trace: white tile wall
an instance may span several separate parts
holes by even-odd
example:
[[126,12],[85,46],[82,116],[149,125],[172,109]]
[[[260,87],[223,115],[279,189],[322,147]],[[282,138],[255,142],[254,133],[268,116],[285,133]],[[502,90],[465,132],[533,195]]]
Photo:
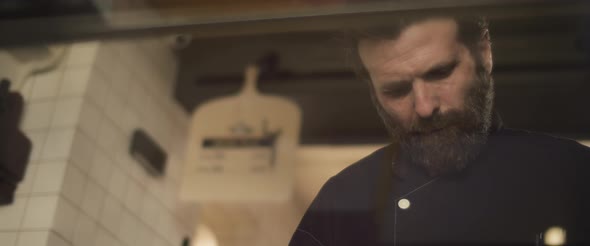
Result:
[[120,226],[121,226],[120,219],[123,213],[123,207],[121,203],[112,196],[106,195],[105,201],[103,209],[100,216],[99,223],[103,226],[110,232],[116,235],[119,230]]
[[82,173],[79,168],[75,165],[70,163],[67,167],[63,184],[61,189],[64,196],[66,198],[70,201],[75,204],[80,205],[84,196],[84,189],[86,185],[87,180],[87,176]]
[[111,194],[120,201],[124,202],[128,182],[128,178],[122,170],[117,166],[118,167],[113,167],[113,171],[109,182],[108,189],[110,193]]
[[91,242],[95,239],[97,231],[97,225],[94,219],[88,216],[84,213],[80,213],[77,219],[72,242],[74,246],[84,246],[91,245]]
[[33,193],[56,193],[60,191],[65,176],[67,163],[65,162],[43,162],[37,166],[37,173],[34,180],[32,190]]
[[77,43],[72,46],[69,51],[67,58],[67,62],[66,64],[68,68],[83,67],[91,67],[94,63],[99,45],[97,42],[84,42],[82,43]]
[[2,218],[0,221],[0,231],[7,230],[14,230],[19,229],[25,212],[26,204],[29,198],[25,197],[16,197],[13,204],[10,206],[0,206],[0,218]]
[[45,160],[64,159],[68,157],[69,155],[73,139],[75,133],[75,129],[67,128],[64,129],[60,128],[58,129],[53,129],[49,131],[47,138],[42,151],[41,158]]
[[52,119],[55,108],[55,102],[51,101],[41,101],[28,104],[24,111],[24,115],[21,127],[25,130],[32,130],[45,129],[49,127]]
[[98,184],[102,186],[102,188],[107,189],[109,185],[111,174],[112,174],[113,162],[108,156],[101,151],[97,151],[94,156],[92,162],[92,166],[90,170],[89,176],[95,180]]
[[58,234],[54,233],[51,233],[48,235],[47,244],[45,245],[50,246],[71,246],[71,242],[70,244],[66,239],[62,237]]
[[92,166],[92,161],[94,156],[97,151],[97,148],[95,144],[86,134],[79,130],[74,137],[71,151],[70,160],[79,168],[81,172],[85,173],[89,173]]
[[65,98],[57,101],[55,105],[55,113],[54,113],[51,125],[53,127],[73,127],[77,124],[79,119],[82,106],[83,98]]
[[110,119],[104,117],[101,121],[100,125],[98,129],[97,145],[105,151],[107,155],[111,156],[115,154],[115,153],[120,150],[116,147],[116,143],[121,143],[124,139],[124,135],[114,124]]
[[38,161],[41,157],[42,152],[44,144],[46,140],[47,135],[47,131],[43,130],[36,130],[34,131],[25,131],[25,135],[31,140],[32,146],[31,152],[29,158],[30,162]]
[[31,100],[50,99],[54,98],[58,95],[62,77],[64,71],[63,67],[59,67],[58,69],[44,73],[42,73],[34,77],[34,82],[33,87],[30,98]]
[[[26,168],[25,175],[23,179],[19,185],[18,186],[16,191],[16,195],[20,196],[21,195],[26,195],[30,194],[33,186],[33,184],[35,177],[36,171],[38,167],[37,163],[33,162],[30,162]],[[1,216],[0,216],[1,219],[3,217]]]
[[99,110],[96,106],[95,103],[90,101],[91,100],[87,100],[83,103],[80,115],[80,120],[79,125],[82,132],[88,136],[92,141],[96,140],[97,135],[102,116],[101,112]]
[[136,217],[126,210],[124,210],[120,219],[120,227],[116,237],[120,238],[123,243],[127,245],[134,245],[137,239],[140,222]]
[[[118,95],[126,95],[129,91],[129,86],[133,80],[135,80],[138,78],[133,78],[129,70],[121,63],[117,62],[112,64],[110,71],[105,71],[106,74],[110,75],[110,79],[109,83],[111,86],[112,92]],[[120,99],[126,100],[126,98],[122,98]]]
[[103,110],[106,104],[106,100],[108,96],[110,86],[107,82],[101,75],[101,73],[93,73],[89,83],[87,93],[86,91],[87,99],[100,109]]
[[139,211],[144,195],[145,197],[145,192],[142,187],[140,187],[138,183],[130,180],[128,184],[128,185],[125,198],[125,205],[129,210],[134,211]]
[[173,245],[167,242],[167,241],[162,238],[158,236],[155,236],[152,242],[152,244],[148,244],[146,245],[153,246],[170,246]]
[[142,202],[142,204],[139,215],[143,222],[149,225],[154,225],[158,223],[158,217],[160,213],[163,209],[159,204],[155,197],[154,198],[151,194],[147,194],[144,198]]
[[52,229],[60,236],[65,240],[71,242],[73,239],[74,230],[76,223],[77,218],[80,212],[77,207],[72,204],[68,201],[66,199],[60,198],[58,202]]
[[101,227],[99,227],[97,231],[96,236],[94,240],[93,239],[94,243],[89,245],[96,246],[103,246],[107,245],[112,246],[119,246],[122,244],[116,239],[111,234]]
[[127,152],[132,131],[138,128],[145,129],[168,153],[170,170],[182,170],[180,158],[174,158],[182,152],[189,118],[183,115],[182,110],[171,98],[176,65],[172,54],[158,42],[133,40],[133,41],[90,42],[71,45],[65,62],[52,72],[33,76],[23,91],[27,100],[27,114],[22,124],[33,143],[33,151],[23,183],[19,186],[15,204],[0,208],[0,245],[5,246],[165,246],[180,245],[181,236],[193,233],[192,225],[180,221],[191,221],[190,217],[185,216],[176,210],[177,175],[168,175],[157,180],[150,176]]
[[98,220],[100,212],[102,208],[104,203],[104,199],[106,195],[106,191],[95,182],[91,180],[88,180],[86,186],[81,206],[81,209],[92,218],[95,220]]
[[143,119],[134,107],[133,107],[128,104],[125,108],[124,114],[121,123],[120,121],[120,126],[123,131],[131,133],[143,120]]
[[155,239],[156,235],[151,228],[149,228],[146,224],[142,223],[138,223],[137,234],[137,238],[134,245],[150,245]]
[[77,67],[69,68],[65,71],[64,76],[61,88],[60,86],[59,96],[63,97],[70,96],[79,96],[85,94],[86,90],[92,70],[90,66],[83,66],[81,67]]
[[19,233],[19,235],[17,241],[17,246],[47,246],[47,242],[49,237],[50,231],[26,231]]
[[59,197],[53,195],[48,196],[34,196],[29,198],[25,211],[25,214],[22,225],[22,228],[27,229],[47,229],[51,228],[55,214]]
[[15,246],[18,235],[18,233],[16,232],[0,232],[0,245],[7,246]]

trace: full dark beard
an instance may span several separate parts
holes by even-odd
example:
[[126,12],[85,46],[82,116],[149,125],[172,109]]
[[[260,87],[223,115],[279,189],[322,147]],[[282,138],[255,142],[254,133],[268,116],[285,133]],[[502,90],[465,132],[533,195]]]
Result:
[[438,176],[458,171],[466,167],[468,163],[476,158],[487,141],[490,127],[493,103],[493,81],[489,75],[480,68],[476,77],[466,92],[464,111],[450,111],[443,114],[438,112],[428,119],[421,119],[416,122],[408,129],[403,129],[398,118],[394,115],[388,114],[378,102],[374,99],[378,112],[393,140],[399,147],[398,160],[403,160],[422,167],[432,176]]

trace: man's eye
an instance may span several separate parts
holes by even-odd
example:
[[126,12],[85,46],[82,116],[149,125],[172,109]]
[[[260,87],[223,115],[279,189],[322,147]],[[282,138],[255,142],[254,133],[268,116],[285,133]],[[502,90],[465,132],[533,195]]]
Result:
[[390,97],[396,98],[405,96],[407,94],[411,91],[412,87],[411,85],[407,86],[399,86],[401,87],[387,89],[383,91],[384,94]]

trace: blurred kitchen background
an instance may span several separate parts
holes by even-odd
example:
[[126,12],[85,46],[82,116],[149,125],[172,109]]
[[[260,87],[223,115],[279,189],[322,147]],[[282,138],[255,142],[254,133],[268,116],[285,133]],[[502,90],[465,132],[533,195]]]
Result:
[[[19,184],[13,204],[0,207],[0,246],[238,246],[265,246],[286,245],[301,216],[319,189],[329,177],[387,143],[386,133],[371,103],[366,85],[355,78],[348,63],[340,33],[346,28],[381,25],[397,14],[407,15],[440,12],[462,15],[482,14],[489,17],[494,53],[494,72],[497,108],[507,126],[544,132],[581,141],[590,140],[590,115],[588,111],[588,90],[590,86],[590,1],[492,0],[413,1],[335,0],[54,0],[0,0],[0,77],[11,80],[12,89],[20,92],[25,99],[26,107],[21,127],[34,145],[23,181]],[[299,109],[297,135],[287,140],[296,144],[281,149],[288,155],[284,180],[287,191],[282,199],[231,199],[231,192],[206,199],[189,199],[190,187],[187,182],[192,150],[188,147],[196,124],[193,114],[198,108],[217,98],[235,95],[242,87],[245,66],[256,62],[261,65],[258,86],[259,93],[285,98]],[[134,156],[134,149],[145,150],[149,152],[153,146],[163,159]],[[206,183],[200,183],[199,189],[208,188]]]

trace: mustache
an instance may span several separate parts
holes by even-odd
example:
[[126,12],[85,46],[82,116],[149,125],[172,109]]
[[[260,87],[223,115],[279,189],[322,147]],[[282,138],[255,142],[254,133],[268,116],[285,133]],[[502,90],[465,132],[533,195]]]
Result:
[[468,122],[468,118],[465,113],[458,110],[453,110],[443,113],[434,113],[431,117],[427,118],[418,118],[406,131],[407,134],[412,135],[419,135],[431,133],[435,132],[452,127],[465,128]]

